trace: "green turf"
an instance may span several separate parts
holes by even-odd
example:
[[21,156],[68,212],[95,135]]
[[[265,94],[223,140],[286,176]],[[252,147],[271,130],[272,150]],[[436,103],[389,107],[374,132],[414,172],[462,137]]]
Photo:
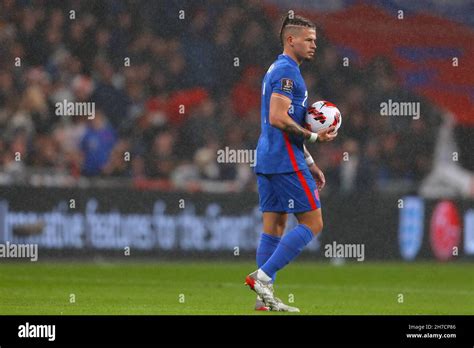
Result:
[[[134,263],[49,263],[40,262],[36,263],[14,263],[0,264],[0,314],[197,314],[242,314],[277,315],[281,313],[260,313],[253,311],[255,296],[243,283],[246,274],[254,269],[254,264],[239,262],[234,263],[212,262],[174,263],[156,262]],[[294,305],[300,307],[302,314],[474,314],[474,264],[461,263],[453,264],[427,263],[353,263],[337,266],[326,263],[295,262],[278,274],[275,293],[287,303],[290,295],[294,297]],[[75,303],[70,303],[70,294],[75,294]],[[180,303],[180,294],[184,294],[184,303]],[[399,294],[403,294],[403,303],[399,303]]]

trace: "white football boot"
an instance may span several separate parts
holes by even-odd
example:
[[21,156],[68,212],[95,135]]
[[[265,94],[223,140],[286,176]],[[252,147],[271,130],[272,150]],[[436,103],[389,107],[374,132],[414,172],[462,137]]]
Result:
[[257,278],[257,274],[258,270],[246,276],[245,285],[249,286],[251,290],[255,291],[260,298],[266,306],[273,310],[278,310],[279,306],[273,295],[273,289],[271,281],[265,281]]
[[[296,312],[300,312],[299,308],[290,306],[285,304],[282,300],[277,297],[274,297],[278,305],[278,308],[272,309],[268,306],[266,306],[264,302],[261,298],[260,296],[257,296],[255,307],[256,312],[257,311],[275,311]],[[273,284],[271,284],[270,287],[272,291],[273,293],[274,291]]]
[[263,301],[260,296],[257,296],[255,307],[255,310],[258,311],[270,311],[270,307],[266,306],[264,302]]

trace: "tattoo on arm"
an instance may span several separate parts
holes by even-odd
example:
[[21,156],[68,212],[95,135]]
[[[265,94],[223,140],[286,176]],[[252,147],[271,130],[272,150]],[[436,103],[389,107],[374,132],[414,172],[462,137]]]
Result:
[[290,134],[291,134],[304,137],[305,138],[309,138],[310,134],[310,132],[299,125],[296,122],[292,121],[292,122],[285,125],[284,126],[282,130]]
[[[276,127],[289,134],[300,136],[304,137],[306,139],[310,138],[311,132],[301,126],[292,119],[287,112],[291,105],[291,99],[285,96],[283,96],[277,93],[273,93],[271,97],[270,105],[274,105],[274,110],[280,110],[279,112],[281,116],[276,118],[280,120],[278,127],[277,125]],[[286,117],[282,115],[284,109],[285,111]],[[278,116],[278,112],[274,114]],[[272,107],[269,108],[272,109]]]

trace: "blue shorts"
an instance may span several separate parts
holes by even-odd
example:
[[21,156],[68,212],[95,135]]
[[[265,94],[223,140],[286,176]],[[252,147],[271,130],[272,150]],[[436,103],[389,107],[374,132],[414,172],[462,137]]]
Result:
[[257,182],[259,197],[260,210],[263,212],[275,212],[298,213],[315,210],[321,207],[317,186],[315,181],[308,168],[306,168],[296,172],[273,174],[265,174],[257,173]]

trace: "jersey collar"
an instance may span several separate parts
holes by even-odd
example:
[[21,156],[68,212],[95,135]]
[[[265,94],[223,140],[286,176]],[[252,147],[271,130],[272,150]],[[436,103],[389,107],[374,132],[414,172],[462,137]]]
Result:
[[277,57],[280,59],[284,59],[290,62],[290,64],[291,64],[299,69],[299,67],[298,63],[289,56],[285,54],[281,54]]

